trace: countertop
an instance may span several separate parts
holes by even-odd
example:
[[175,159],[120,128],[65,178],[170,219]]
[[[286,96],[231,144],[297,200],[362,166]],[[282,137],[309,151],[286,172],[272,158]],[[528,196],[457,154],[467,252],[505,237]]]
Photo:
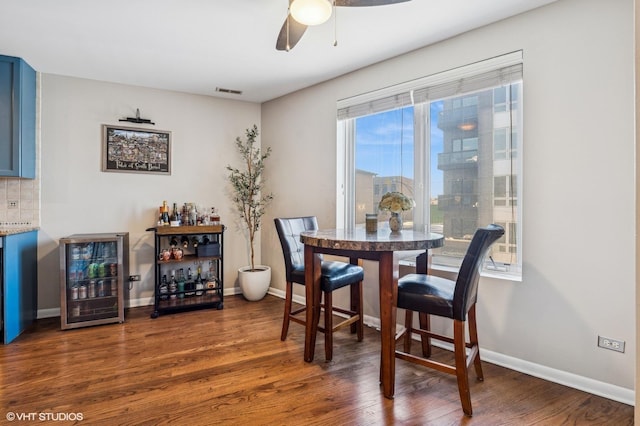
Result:
[[343,250],[368,251],[398,251],[421,250],[442,247],[444,239],[441,234],[420,232],[411,230],[403,230],[399,232],[392,232],[387,228],[381,228],[373,233],[367,233],[364,228],[356,228],[352,230],[333,229],[310,231],[304,231],[300,233],[300,239],[302,243],[316,247]]
[[36,230],[39,230],[39,227],[31,226],[26,226],[22,227],[0,227],[0,237],[28,232]]

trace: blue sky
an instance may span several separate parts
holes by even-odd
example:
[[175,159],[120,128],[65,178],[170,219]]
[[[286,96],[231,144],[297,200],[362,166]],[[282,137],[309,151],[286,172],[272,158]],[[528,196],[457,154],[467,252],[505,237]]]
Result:
[[[413,178],[413,155],[414,149],[413,134],[414,130],[413,115],[413,106],[361,117],[356,120],[356,168],[376,173],[380,176],[394,176],[403,175],[409,178]],[[431,138],[431,197],[442,194],[442,172],[437,169],[438,154],[443,150],[442,132],[436,125],[439,113],[443,106],[442,102],[434,102],[430,104],[431,126],[430,132]]]

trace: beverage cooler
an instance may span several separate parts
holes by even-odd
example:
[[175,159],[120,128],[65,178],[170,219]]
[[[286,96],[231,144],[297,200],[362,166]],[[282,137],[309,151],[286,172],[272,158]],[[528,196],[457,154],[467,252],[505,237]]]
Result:
[[129,272],[129,236],[127,232],[120,233],[76,234],[60,239],[60,296],[61,326],[62,330],[111,323],[124,323],[124,304],[129,296],[128,276]]

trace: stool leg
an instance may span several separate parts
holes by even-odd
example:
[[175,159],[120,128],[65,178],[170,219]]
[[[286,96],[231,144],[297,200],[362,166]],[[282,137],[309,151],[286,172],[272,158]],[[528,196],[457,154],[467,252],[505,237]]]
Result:
[[404,337],[404,342],[403,349],[405,353],[410,353],[411,349],[412,337],[411,339],[412,333],[413,315],[413,311],[406,309],[405,312],[405,327],[406,329]]
[[284,313],[282,329],[281,334],[281,340],[283,341],[286,339],[290,322],[290,318],[292,307],[292,303],[293,283],[289,281],[286,285],[285,308]]
[[462,407],[465,414],[471,417],[472,411],[468,378],[468,373],[466,361],[465,326],[465,321],[454,320],[454,339],[455,365],[457,380]]
[[[358,341],[363,341],[363,335],[364,326],[363,315],[363,284],[362,281],[358,283],[350,285],[350,309],[352,312],[356,312],[359,317],[359,321],[351,324],[350,329],[352,334],[357,333],[357,337]],[[350,257],[350,264],[355,265],[362,266],[362,259]]]
[[480,382],[484,380],[479,349],[479,345],[477,331],[476,313],[475,304],[470,308],[468,313],[469,335],[470,342],[472,346],[477,346],[478,350],[474,359],[474,365],[476,373],[477,378]]
[[[421,336],[422,350],[424,358],[429,358],[431,355],[431,338],[429,337]],[[430,318],[428,314],[420,312],[419,315],[420,328],[423,330],[430,331]]]
[[[357,314],[359,318],[357,322],[352,325],[356,325],[357,335],[357,341],[362,341],[363,339],[364,328],[363,307],[363,282],[361,281],[355,285],[351,285],[352,289],[355,289],[356,294],[355,297],[357,301],[357,305],[354,310]],[[352,301],[353,299],[353,293],[352,295]]]
[[332,356],[333,352],[332,348],[333,344],[333,323],[332,292],[325,292],[324,294],[325,304],[324,302],[325,316],[324,323],[325,333],[325,353],[326,361],[332,360]]

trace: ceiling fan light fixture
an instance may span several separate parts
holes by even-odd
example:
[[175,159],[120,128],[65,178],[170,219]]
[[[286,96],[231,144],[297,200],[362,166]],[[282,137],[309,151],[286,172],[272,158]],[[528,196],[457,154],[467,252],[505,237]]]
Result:
[[325,22],[330,18],[332,11],[332,3],[328,0],[294,0],[290,6],[290,12],[293,18],[298,22],[304,25],[312,26],[313,25],[319,25]]

